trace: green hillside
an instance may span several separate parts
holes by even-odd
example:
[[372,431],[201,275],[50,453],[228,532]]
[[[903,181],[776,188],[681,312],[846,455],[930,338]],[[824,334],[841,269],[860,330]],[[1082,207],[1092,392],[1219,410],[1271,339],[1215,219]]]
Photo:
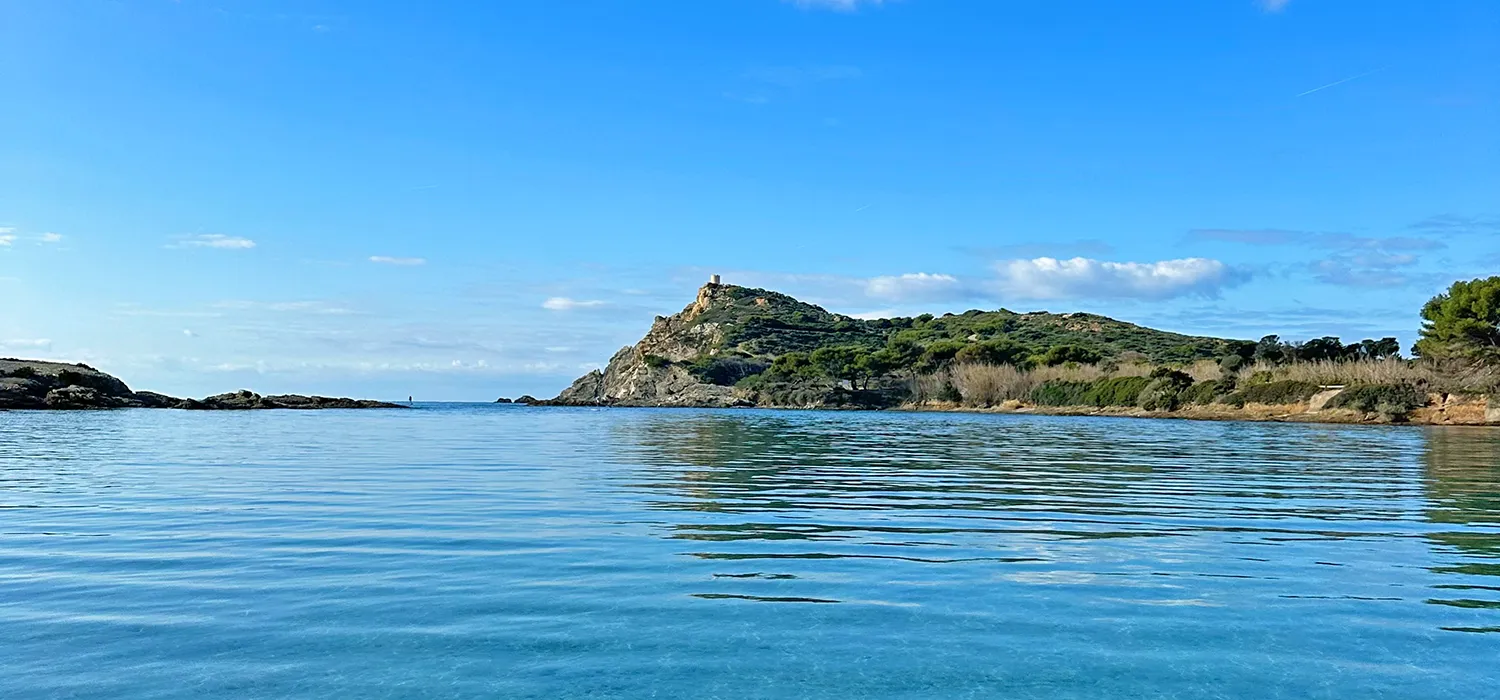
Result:
[[1198,359],[1215,359],[1234,352],[1244,342],[1186,335],[1156,330],[1092,314],[1017,313],[1004,309],[992,311],[972,310],[957,314],[866,320],[836,314],[773,291],[726,285],[717,290],[708,309],[696,317],[694,322],[721,324],[725,349],[758,358],[771,358],[792,352],[810,352],[824,347],[854,346],[873,351],[895,344],[928,348],[936,344],[964,346],[1004,340],[1019,346],[1026,355],[1039,357],[1056,347],[1077,348],[1105,359],[1136,352],[1155,363],[1189,362]]

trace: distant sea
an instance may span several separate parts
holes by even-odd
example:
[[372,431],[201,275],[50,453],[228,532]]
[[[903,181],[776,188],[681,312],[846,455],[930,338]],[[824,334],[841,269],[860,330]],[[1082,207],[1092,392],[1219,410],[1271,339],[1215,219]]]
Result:
[[414,410],[295,412],[0,412],[0,698],[1287,698],[1491,698],[1500,696],[1500,430],[946,414],[544,408],[419,403]]

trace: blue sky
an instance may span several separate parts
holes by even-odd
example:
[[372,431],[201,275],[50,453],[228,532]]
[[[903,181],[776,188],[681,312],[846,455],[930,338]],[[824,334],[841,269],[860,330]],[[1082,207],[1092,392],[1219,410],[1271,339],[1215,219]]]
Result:
[[1094,312],[1177,331],[1239,337],[1414,336],[1420,304],[1455,279],[1500,273],[1500,4],[1485,0],[1182,0],[1162,2],[973,0],[614,0],[477,2],[153,0],[15,0],[0,10],[0,355],[86,361],[141,388],[194,396],[240,388],[464,401],[555,392],[685,304],[711,271],[734,283],[771,287],[848,314],[909,314],[983,308]]

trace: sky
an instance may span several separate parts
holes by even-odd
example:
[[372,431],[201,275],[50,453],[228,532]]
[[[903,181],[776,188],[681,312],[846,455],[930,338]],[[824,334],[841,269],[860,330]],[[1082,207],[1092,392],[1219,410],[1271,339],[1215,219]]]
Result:
[[1237,338],[1394,337],[1414,341],[1422,303],[1455,280],[1500,273],[1500,7],[1494,0],[1050,0],[474,0],[0,0],[0,355],[85,362],[140,388],[193,397],[237,389],[476,402],[525,393],[549,397],[644,334],[655,316],[679,312],[712,273],[863,317],[987,309],[1089,311],[1168,330]]

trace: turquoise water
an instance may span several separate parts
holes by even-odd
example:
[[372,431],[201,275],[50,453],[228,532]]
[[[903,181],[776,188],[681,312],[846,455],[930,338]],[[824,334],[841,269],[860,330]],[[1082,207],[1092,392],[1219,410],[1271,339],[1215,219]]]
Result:
[[1500,674],[1500,431],[929,414],[545,409],[481,405],[421,405],[416,411],[199,413],[154,411],[0,413],[0,690],[1,698],[677,698],[1494,698]]

